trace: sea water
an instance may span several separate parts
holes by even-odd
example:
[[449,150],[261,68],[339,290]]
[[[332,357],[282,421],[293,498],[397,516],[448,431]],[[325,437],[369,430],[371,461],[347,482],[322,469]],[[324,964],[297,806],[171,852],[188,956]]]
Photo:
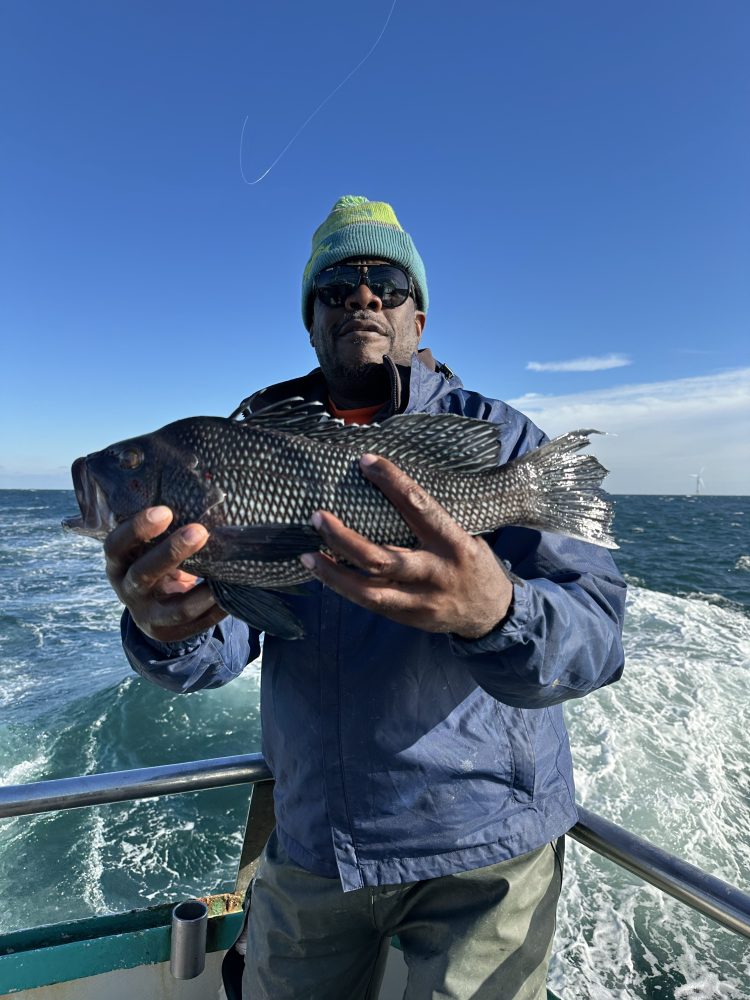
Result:
[[[625,640],[627,665],[621,682],[566,705],[579,803],[750,893],[750,497],[620,497],[616,498],[617,561],[630,584]],[[0,783],[10,784],[260,750],[257,663],[224,689],[176,696],[137,678],[130,669],[119,646],[119,605],[105,581],[101,545],[61,531],[60,520],[77,509],[72,491],[0,491]],[[136,907],[192,895],[232,889],[247,809],[247,788],[237,787],[0,821],[0,931]],[[750,998],[750,966],[747,943],[570,840],[550,985],[564,1000]]]

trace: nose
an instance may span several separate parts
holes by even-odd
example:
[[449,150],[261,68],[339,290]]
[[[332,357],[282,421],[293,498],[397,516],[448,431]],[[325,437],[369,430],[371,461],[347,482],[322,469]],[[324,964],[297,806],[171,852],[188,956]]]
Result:
[[360,281],[359,285],[348,295],[344,303],[347,310],[355,311],[365,309],[372,311],[379,312],[383,310],[382,301],[372,291],[364,281]]

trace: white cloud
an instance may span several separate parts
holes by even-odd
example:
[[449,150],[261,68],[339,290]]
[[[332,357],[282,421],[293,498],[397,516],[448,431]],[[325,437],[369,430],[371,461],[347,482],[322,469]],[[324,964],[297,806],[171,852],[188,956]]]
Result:
[[694,491],[693,473],[704,467],[703,477],[707,493],[750,494],[750,367],[706,376],[624,386],[581,393],[549,396],[532,393],[510,402],[551,435],[579,427],[593,427],[614,436],[593,439],[592,449],[611,471],[606,486],[614,493],[642,492],[683,494]]
[[531,361],[526,364],[526,370],[545,372],[570,372],[597,371],[622,367],[632,364],[631,359],[625,355],[619,354],[610,354],[597,357],[593,356],[574,359],[566,361],[541,362]]

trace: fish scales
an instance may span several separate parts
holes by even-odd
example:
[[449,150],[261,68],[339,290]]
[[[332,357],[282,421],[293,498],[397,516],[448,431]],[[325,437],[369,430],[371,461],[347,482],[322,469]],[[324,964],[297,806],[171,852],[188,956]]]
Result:
[[[229,498],[212,509],[203,521],[209,529],[225,524],[264,523],[307,523],[317,509],[333,511],[349,526],[377,542],[408,546],[416,541],[402,518],[379,490],[364,479],[357,464],[363,449],[328,445],[302,438],[274,439],[263,431],[247,434],[241,424],[237,424],[243,431],[243,450],[239,464],[230,478],[218,474],[213,481]],[[257,586],[295,585],[313,578],[296,558],[271,562],[264,560],[222,560],[220,547],[209,544],[187,563],[187,568],[201,576],[211,576],[226,582],[251,583]],[[165,502],[172,500],[179,509],[179,498],[166,497]]]

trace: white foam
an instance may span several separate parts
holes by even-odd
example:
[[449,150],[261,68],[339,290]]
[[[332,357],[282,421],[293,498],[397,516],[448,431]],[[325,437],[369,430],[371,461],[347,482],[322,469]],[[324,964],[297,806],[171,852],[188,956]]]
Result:
[[24,784],[41,779],[49,762],[45,754],[40,754],[33,758],[21,761],[3,772],[0,778],[0,785],[7,786],[19,784]]
[[106,903],[102,888],[102,876],[104,872],[104,854],[107,844],[105,833],[105,820],[99,807],[93,807],[88,810],[88,820],[90,824],[90,832],[88,838],[81,838],[87,846],[85,858],[82,863],[83,871],[83,898],[94,913],[100,914],[111,912]]
[[[621,681],[566,706],[576,770],[577,797],[583,806],[644,836],[663,848],[749,892],[750,881],[750,776],[746,765],[750,714],[750,619],[738,611],[694,599],[672,596],[634,587],[630,591],[625,635],[626,669]],[[750,967],[742,939],[721,929],[576,845],[570,845],[551,987],[564,998],[660,996],[745,998]],[[656,992],[644,983],[643,964],[652,965],[654,978],[684,992]]]

